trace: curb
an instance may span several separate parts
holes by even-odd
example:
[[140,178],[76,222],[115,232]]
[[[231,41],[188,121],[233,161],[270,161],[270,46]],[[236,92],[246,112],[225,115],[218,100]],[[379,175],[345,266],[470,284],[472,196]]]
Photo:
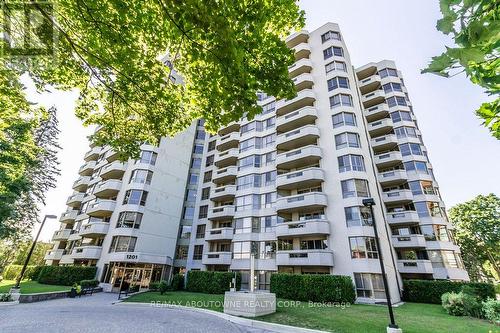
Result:
[[280,333],[325,333],[325,331],[316,330],[291,326],[266,322],[262,321],[234,316],[211,310],[204,309],[171,304],[160,304],[160,306],[156,306],[152,303],[128,302],[116,302],[112,305],[118,305],[133,306],[133,305],[145,307],[157,307],[175,309],[179,309],[187,311],[192,311],[212,315],[228,321],[237,324],[254,328],[263,329]]
[[15,305],[20,304],[19,301],[9,301],[7,302],[0,302],[0,307],[12,306]]

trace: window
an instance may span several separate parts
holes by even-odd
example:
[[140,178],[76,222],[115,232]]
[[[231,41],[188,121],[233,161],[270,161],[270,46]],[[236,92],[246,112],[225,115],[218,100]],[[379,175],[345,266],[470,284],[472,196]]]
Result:
[[210,188],[208,187],[202,189],[201,200],[205,200],[209,199],[210,193]]
[[153,172],[149,170],[137,169],[133,170],[130,179],[129,183],[131,183],[150,184],[152,178]]
[[353,106],[353,103],[351,95],[345,94],[336,94],[338,95],[331,96],[330,99],[330,106],[331,108],[335,108],[341,106]]
[[321,36],[322,42],[323,43],[329,40],[341,40],[341,36],[339,32],[333,31],[328,31],[328,32],[324,34]]
[[354,148],[360,148],[359,137],[359,135],[355,133],[345,132],[334,136],[336,137],[335,138],[336,150],[349,147]]
[[204,126],[205,122],[205,120],[203,119],[198,119],[197,122],[197,126]]
[[342,126],[356,126],[355,114],[354,113],[346,112],[342,112],[332,116],[332,120],[333,128],[336,128]]
[[187,259],[188,251],[188,246],[186,245],[177,245],[176,249],[175,258],[176,259],[182,260],[186,260]]
[[211,181],[212,179],[212,171],[208,171],[204,173],[203,183],[206,183]]
[[188,189],[186,192],[185,201],[190,202],[195,202],[196,200],[197,193],[196,189]]
[[389,76],[398,77],[397,70],[389,68],[387,68],[379,71],[378,73],[381,78],[385,78],[385,77]]
[[373,226],[373,221],[372,216],[370,210],[366,207],[355,206],[353,207],[344,207],[347,227],[369,226]]
[[203,130],[198,130],[200,129],[196,130],[196,132],[195,139],[202,140],[204,140],[206,135],[205,131]]
[[415,161],[412,161],[408,162],[404,162],[404,167],[406,171],[414,171],[418,173],[429,174],[429,168],[428,170],[427,165],[425,162]]
[[445,217],[444,208],[440,207],[438,202],[415,202],[414,205],[419,217]]
[[355,281],[357,297],[379,299],[386,299],[385,290],[383,283],[382,274],[364,273],[354,273],[354,277]]
[[203,152],[203,145],[199,144],[195,144],[193,148],[193,153],[196,154],[202,154]]
[[[417,138],[418,136],[416,132],[415,128],[411,127],[403,126],[394,129],[397,138],[401,138],[410,137]],[[393,121],[394,123],[394,119],[393,117]]]
[[400,153],[401,151],[402,156],[417,155],[423,155],[420,145],[416,143],[407,143],[399,145]]
[[203,245],[195,245],[194,247],[193,256],[193,260],[200,260],[202,259],[203,251]]
[[389,107],[400,106],[407,106],[407,103],[405,98],[403,97],[397,96],[394,96],[387,98],[386,101]]
[[197,226],[196,234],[196,238],[199,239],[203,239],[205,237],[206,225],[204,224],[202,224]]
[[411,190],[413,195],[420,195],[425,194],[436,195],[437,191],[434,187],[432,181],[411,181],[409,182],[408,183],[409,187]]
[[208,211],[208,205],[202,205],[204,206],[200,206],[199,212],[199,216],[198,216],[200,219],[205,218],[207,217]]
[[341,181],[341,186],[342,190],[343,198],[358,197],[369,197],[368,181],[363,179],[350,179]]
[[394,91],[398,92],[402,92],[401,84],[397,83],[388,83],[383,85],[384,92],[387,93]]
[[347,77],[335,77],[331,79],[330,79],[327,81],[328,91],[331,91],[338,88],[344,88],[349,89],[349,82]]
[[196,174],[191,173],[189,176],[189,184],[192,185],[196,185],[198,182],[198,178],[200,177]]
[[211,156],[207,156],[205,165],[206,167],[210,166],[214,164],[214,155],[209,155]]
[[261,156],[259,155],[250,155],[239,160],[238,163],[238,170],[242,170],[251,167],[260,167],[261,165]]
[[412,121],[411,115],[410,112],[406,111],[398,111],[390,113],[392,121],[395,123],[402,121]]
[[142,213],[134,212],[121,212],[118,217],[116,227],[119,228],[132,228],[139,229],[142,219],[143,214]]
[[263,106],[262,105],[263,112],[262,110],[262,114],[266,114],[274,111],[275,109],[275,103],[274,101],[272,102],[267,104]]
[[444,225],[439,225],[433,224],[435,225],[422,225],[421,227],[421,231],[427,241],[444,241],[449,242],[453,240],[450,232],[448,232],[447,227]]
[[240,211],[248,209],[259,209],[261,205],[260,202],[260,195],[256,194],[251,194],[249,195],[242,196],[236,198],[236,211]]
[[208,152],[213,151],[216,147],[216,140],[212,140],[214,141],[210,141],[208,144],[207,152],[208,150]]
[[340,71],[347,72],[347,67],[345,63],[341,61],[333,61],[325,65],[325,69],[326,73],[328,73],[335,70]]
[[350,171],[365,171],[363,156],[350,154],[351,155],[347,155],[339,156],[338,159],[339,167],[339,171],[340,173]]
[[143,206],[145,205],[148,193],[147,191],[137,190],[127,190],[125,194],[124,201],[123,199],[123,204],[139,205]]
[[324,58],[325,60],[332,57],[333,56],[343,57],[343,49],[340,47],[339,47],[332,46],[328,48],[324,50],[323,49]]
[[378,253],[376,245],[375,238],[373,237],[349,237],[349,240],[351,252],[351,258],[358,259],[378,259]]
[[450,250],[430,250],[428,252],[429,260],[431,261],[432,267],[437,268],[447,267],[448,268],[462,268],[463,266],[459,255]]
[[188,220],[192,220],[194,217],[194,207],[184,207],[183,218],[184,219]]
[[155,165],[157,157],[157,153],[150,151],[141,151],[141,155],[139,161],[138,159],[138,163],[142,163],[146,164]]
[[326,249],[328,248],[327,241],[323,239],[319,239],[315,240],[301,240],[300,243],[300,249],[303,250],[321,250]]
[[201,158],[192,158],[191,163],[191,168],[194,168],[199,169],[201,166]]
[[109,249],[109,253],[116,252],[134,252],[136,243],[137,237],[123,236],[115,236],[112,238],[112,242]]

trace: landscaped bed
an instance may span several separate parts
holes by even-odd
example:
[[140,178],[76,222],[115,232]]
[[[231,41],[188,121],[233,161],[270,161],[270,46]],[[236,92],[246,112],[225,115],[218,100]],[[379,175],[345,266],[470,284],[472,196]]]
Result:
[[[299,304],[284,300],[278,300],[277,312],[257,319],[269,322],[335,332],[352,332],[375,333],[384,332],[388,322],[387,308],[383,306],[363,305],[353,305],[343,308],[332,306],[323,306],[319,305],[311,306],[306,301]],[[439,332],[468,333],[493,332],[498,331],[499,327],[486,321],[467,317],[456,317],[448,315],[440,305],[431,304],[407,303],[394,309],[396,320],[405,333],[432,333]],[[126,302],[156,302],[200,307],[222,312],[223,295],[218,295],[177,291],[172,291],[162,295],[158,292],[151,292],[135,295],[127,299]]]
[[[27,294],[48,292],[63,291],[68,291],[72,288],[69,286],[54,285],[42,284],[35,281],[23,280],[20,285],[21,289],[21,294]],[[8,293],[15,284],[15,280],[4,280],[0,282],[0,293]]]

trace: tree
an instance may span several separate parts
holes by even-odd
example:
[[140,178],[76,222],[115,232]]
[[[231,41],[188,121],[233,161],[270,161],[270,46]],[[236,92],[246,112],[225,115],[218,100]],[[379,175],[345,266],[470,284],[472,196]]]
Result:
[[[4,270],[6,266],[13,264],[18,265],[23,265],[27,255],[32,243],[30,240],[15,242],[8,240],[0,240],[0,273]],[[37,242],[33,253],[28,264],[29,265],[44,265],[45,262],[44,257],[47,251],[52,248],[52,244],[44,242]]]
[[500,140],[500,16],[500,2],[490,0],[440,0],[440,8],[443,16],[437,23],[437,29],[442,32],[453,37],[456,47],[446,47],[446,51],[439,56],[433,57],[431,63],[421,73],[432,73],[446,77],[452,76],[465,72],[472,82],[486,89],[488,94],[496,97],[493,101],[483,103],[476,111],[477,116],[483,119],[484,126],[488,128],[493,136]]
[[457,205],[451,208],[449,212],[450,218],[455,228],[455,237],[458,245],[460,246],[465,266],[473,279],[481,279],[493,277],[498,280],[500,276],[500,198],[493,194],[490,194],[486,196],[480,195],[472,200]]
[[[86,125],[100,125],[100,129],[92,139],[98,144],[109,144],[125,158],[138,156],[140,143],[146,142],[157,144],[161,136],[172,136],[188,127],[195,119],[204,118],[207,130],[214,132],[222,126],[245,116],[251,118],[262,111],[256,102],[256,93],[262,91],[280,98],[293,98],[296,93],[288,74],[288,66],[294,62],[293,53],[285,46],[284,39],[292,30],[300,29],[304,23],[304,15],[295,0],[216,1],[196,0],[175,1],[171,0],[138,1],[134,0],[55,0],[52,10],[34,1],[28,4],[38,10],[42,21],[49,24],[58,37],[57,43],[52,44],[50,29],[40,29],[35,36],[54,48],[54,55],[30,57],[12,57],[7,59],[8,66],[19,75],[28,73],[40,89],[47,85],[62,89],[78,88],[80,92],[76,113]],[[12,21],[10,25],[25,37],[24,25]],[[6,13],[13,13],[16,8],[5,2]]]

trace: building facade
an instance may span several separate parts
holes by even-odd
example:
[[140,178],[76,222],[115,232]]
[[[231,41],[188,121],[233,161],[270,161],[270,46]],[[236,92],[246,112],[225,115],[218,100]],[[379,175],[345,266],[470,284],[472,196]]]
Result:
[[[452,231],[401,74],[392,61],[383,61],[354,68],[337,23],[328,23],[312,32],[300,31],[288,37],[285,42],[293,50],[296,62],[288,68],[298,96],[290,100],[275,100],[272,96],[258,95],[263,112],[252,120],[244,119],[221,128],[217,135],[205,136],[201,121],[174,139],[163,139],[159,148],[143,147],[157,154],[149,191],[143,207],[136,205],[135,210],[123,200],[132,196],[129,190],[146,191],[131,184],[138,164],[130,160],[117,177],[114,191],[100,191],[99,187],[110,181],[105,170],[115,162],[107,157],[106,149],[95,147],[86,156],[87,164],[92,162],[88,155],[96,148],[94,167],[89,170],[84,166],[74,188],[76,192],[68,200],[69,210],[61,216],[62,229],[54,234],[55,248],[47,254],[48,264],[94,264],[98,266],[101,281],[110,288],[139,274],[147,274],[140,267],[150,264],[152,272],[143,284],[175,271],[192,270],[241,271],[243,289],[249,284],[250,255],[254,253],[258,289],[269,289],[271,274],[275,272],[350,275],[355,282],[359,301],[372,302],[385,299],[378,257],[383,256],[393,301],[398,301],[403,278],[467,280],[468,276],[461,262],[459,248],[454,244]],[[136,220],[138,212],[143,214],[139,227],[122,227],[123,212],[130,212],[130,220]],[[361,201],[367,198],[375,199],[374,217]],[[373,229],[375,218],[381,249],[376,246]],[[94,225],[107,230],[100,233],[89,231]],[[79,253],[94,250],[90,259]],[[93,206],[109,205],[106,211]],[[169,179],[155,174],[173,175]]]

